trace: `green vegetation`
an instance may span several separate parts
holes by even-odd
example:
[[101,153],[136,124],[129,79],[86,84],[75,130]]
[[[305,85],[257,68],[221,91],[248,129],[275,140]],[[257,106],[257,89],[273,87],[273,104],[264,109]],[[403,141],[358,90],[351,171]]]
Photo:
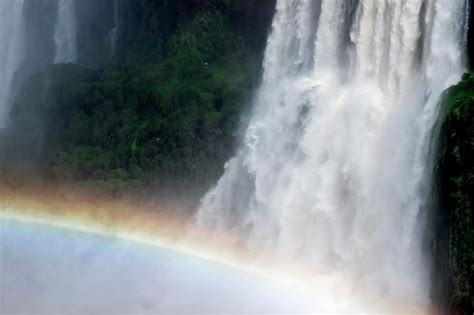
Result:
[[453,289],[450,306],[454,309],[464,310],[469,315],[474,311],[474,215],[473,207],[474,203],[474,80],[474,74],[466,74],[459,84],[449,89],[444,101],[446,116],[443,128],[443,143],[440,164],[441,176],[446,208],[449,212],[450,223],[449,242],[449,267],[452,273],[452,283]]
[[[153,48],[142,47],[142,55],[130,54],[124,62],[109,65],[106,69],[88,70],[72,65],[58,65],[33,77],[24,88],[16,103],[13,116],[17,123],[37,127],[38,123],[46,121],[45,137],[52,147],[47,158],[47,177],[60,181],[81,182],[94,188],[113,193],[135,188],[155,190],[188,190],[197,186],[201,192],[217,179],[225,162],[232,152],[240,115],[250,101],[260,70],[258,53],[248,47],[219,11],[198,14],[169,37],[163,35],[162,40],[166,40],[165,51],[160,54]],[[46,91],[38,105],[38,97],[40,91]],[[138,37],[137,46],[142,41]]]

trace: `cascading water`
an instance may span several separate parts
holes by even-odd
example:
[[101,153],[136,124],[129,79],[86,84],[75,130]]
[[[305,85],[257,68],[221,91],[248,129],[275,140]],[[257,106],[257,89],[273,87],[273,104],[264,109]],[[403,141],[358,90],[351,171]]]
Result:
[[214,188],[204,197],[197,215],[198,224],[215,229],[232,229],[246,236],[250,248],[271,250],[302,259],[326,274],[343,274],[356,281],[361,292],[374,293],[398,303],[410,303],[425,305],[429,303],[429,268],[422,250],[425,205],[430,185],[427,175],[431,172],[429,150],[431,132],[439,111],[439,101],[443,90],[458,81],[463,71],[463,54],[468,1],[436,0],[383,1],[363,0],[358,1],[338,0],[279,0],[264,60],[264,76],[242,144],[235,157],[226,164],[225,173]]
[[[24,118],[30,115],[29,111],[23,111],[22,96],[31,96],[30,86],[41,76],[47,75],[54,79],[56,72],[51,69],[67,69],[60,66],[56,67],[53,64],[74,63],[84,67],[101,67],[109,62],[121,38],[120,27],[126,26],[126,22],[122,22],[117,0],[96,1],[92,0],[53,0],[49,1],[25,0],[0,0],[0,165],[1,171],[11,169],[11,163],[20,168],[26,168],[26,164],[34,166],[44,152],[43,147],[46,143],[44,135],[51,126],[36,115],[34,121]],[[41,106],[42,98],[49,93],[50,87],[47,83],[35,85],[35,93],[28,106]],[[115,27],[113,43],[110,43],[110,32]],[[119,5],[126,8],[127,0]],[[37,104],[32,103],[37,100]]]
[[75,8],[76,4],[75,0],[59,0],[57,18],[55,29],[54,38],[56,49],[54,60],[55,63],[72,63],[77,61],[77,32]]
[[113,9],[114,15],[113,13],[114,19],[114,26],[110,32],[109,34],[110,40],[110,45],[111,49],[110,50],[110,55],[114,55],[116,51],[117,41],[117,37],[119,29],[119,0],[115,0],[113,3]]
[[10,108],[11,89],[15,74],[22,62],[25,56],[24,27],[23,12],[24,0],[2,0],[0,3],[0,128],[6,127],[8,120],[8,115]]
[[[26,27],[26,15],[24,8],[27,1],[23,0],[2,0],[0,3],[0,128],[6,128],[9,121],[9,113],[15,96],[13,91],[19,87],[17,86],[23,84],[21,79],[15,81],[15,77],[22,66],[27,56],[26,52],[27,48]],[[56,25],[54,32],[54,40],[56,48],[56,52],[54,58],[54,63],[60,63],[75,62],[77,58],[76,39],[76,31],[75,0],[58,0],[58,11]],[[27,72],[28,68],[23,70]],[[30,62],[29,67],[33,64]]]

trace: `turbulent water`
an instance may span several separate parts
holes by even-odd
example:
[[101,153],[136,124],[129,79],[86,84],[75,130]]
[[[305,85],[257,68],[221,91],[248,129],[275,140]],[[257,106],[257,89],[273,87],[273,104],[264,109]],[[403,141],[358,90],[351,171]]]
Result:
[[75,62],[77,58],[77,39],[75,7],[76,4],[74,0],[59,0],[57,18],[55,29],[54,38],[56,49],[54,60],[55,63],[68,63]]
[[423,250],[422,236],[427,208],[426,204],[430,186],[430,134],[437,118],[442,91],[458,80],[464,69],[463,56],[467,19],[467,1],[439,0],[374,1],[326,0],[279,0],[264,60],[264,75],[242,143],[236,155],[226,165],[224,174],[217,184],[203,199],[197,217],[198,223],[207,227],[237,231],[247,237],[250,248],[271,250],[303,259],[320,272],[343,274],[357,283],[358,291],[371,292],[396,302],[429,304],[429,268]]
[[24,40],[25,36],[23,18],[23,0],[2,0],[0,3],[0,128],[4,128],[8,122],[8,115],[10,99],[10,93],[15,73],[23,60],[25,52],[25,44]]

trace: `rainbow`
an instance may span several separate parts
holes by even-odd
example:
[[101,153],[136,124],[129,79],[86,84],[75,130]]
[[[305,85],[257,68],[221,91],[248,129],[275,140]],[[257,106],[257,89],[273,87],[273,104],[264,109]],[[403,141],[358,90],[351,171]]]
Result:
[[[199,230],[194,227],[192,217],[175,213],[184,213],[178,209],[161,205],[155,201],[147,202],[130,199],[114,200],[100,197],[84,192],[50,186],[36,185],[20,186],[8,184],[0,187],[0,220],[9,220],[71,230],[83,233],[112,237],[160,249],[167,249],[205,260],[221,264],[241,271],[253,273],[277,285],[291,286],[292,290],[310,301],[316,297],[320,300],[330,301],[334,298],[330,292],[337,292],[339,297],[332,302],[346,309],[360,313],[380,313],[380,309],[395,309],[373,301],[362,301],[357,295],[358,288],[343,276],[323,275],[314,272],[314,268],[293,261],[277,253],[256,253],[245,247],[239,238],[226,231],[211,232]],[[397,308],[396,313],[420,313],[418,309],[410,307]]]

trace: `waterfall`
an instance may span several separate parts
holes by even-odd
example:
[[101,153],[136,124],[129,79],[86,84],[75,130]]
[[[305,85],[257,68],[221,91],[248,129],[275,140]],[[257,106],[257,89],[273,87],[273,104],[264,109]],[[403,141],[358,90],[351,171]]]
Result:
[[24,0],[2,0],[0,3],[0,128],[6,127],[8,121],[11,99],[11,90],[15,74],[19,68],[25,56],[24,28],[23,11]]
[[119,0],[115,0],[114,2],[113,0],[113,15],[114,25],[109,34],[110,42],[110,54],[112,57],[115,53],[117,48],[117,40],[119,28]]
[[[6,128],[10,122],[10,111],[15,100],[16,95],[31,75],[52,64],[65,63],[76,63],[80,54],[82,63],[95,64],[100,60],[107,60],[115,49],[119,36],[120,21],[118,0],[100,1],[104,8],[113,8],[110,13],[105,9],[99,10],[99,4],[95,1],[57,0],[57,5],[52,1],[14,0],[0,0],[0,129]],[[103,18],[104,22],[88,23],[92,25],[87,29],[77,29],[81,21],[81,16],[84,21]],[[82,50],[78,52],[78,35],[82,35]],[[110,47],[105,48],[104,43],[111,41]],[[105,13],[101,16],[94,14],[98,12]],[[51,17],[56,17],[56,21],[51,21]],[[112,19],[114,25],[110,25]],[[78,13],[82,10],[82,15]]]
[[57,18],[54,35],[54,38],[56,49],[54,60],[55,63],[72,63],[77,61],[77,32],[75,8],[76,4],[75,0],[59,0]]
[[430,186],[427,176],[430,172],[430,134],[438,114],[440,97],[444,89],[457,82],[464,70],[463,53],[465,44],[467,1],[438,0],[382,1],[364,0],[279,0],[265,54],[263,82],[256,95],[253,111],[236,155],[226,164],[223,176],[202,200],[196,219],[198,224],[207,228],[230,230],[242,234],[251,249],[272,251],[306,261],[316,270],[329,274],[342,273],[357,282],[360,290],[389,298],[393,301],[425,305],[429,303],[429,268],[423,250],[422,238],[426,200]]

